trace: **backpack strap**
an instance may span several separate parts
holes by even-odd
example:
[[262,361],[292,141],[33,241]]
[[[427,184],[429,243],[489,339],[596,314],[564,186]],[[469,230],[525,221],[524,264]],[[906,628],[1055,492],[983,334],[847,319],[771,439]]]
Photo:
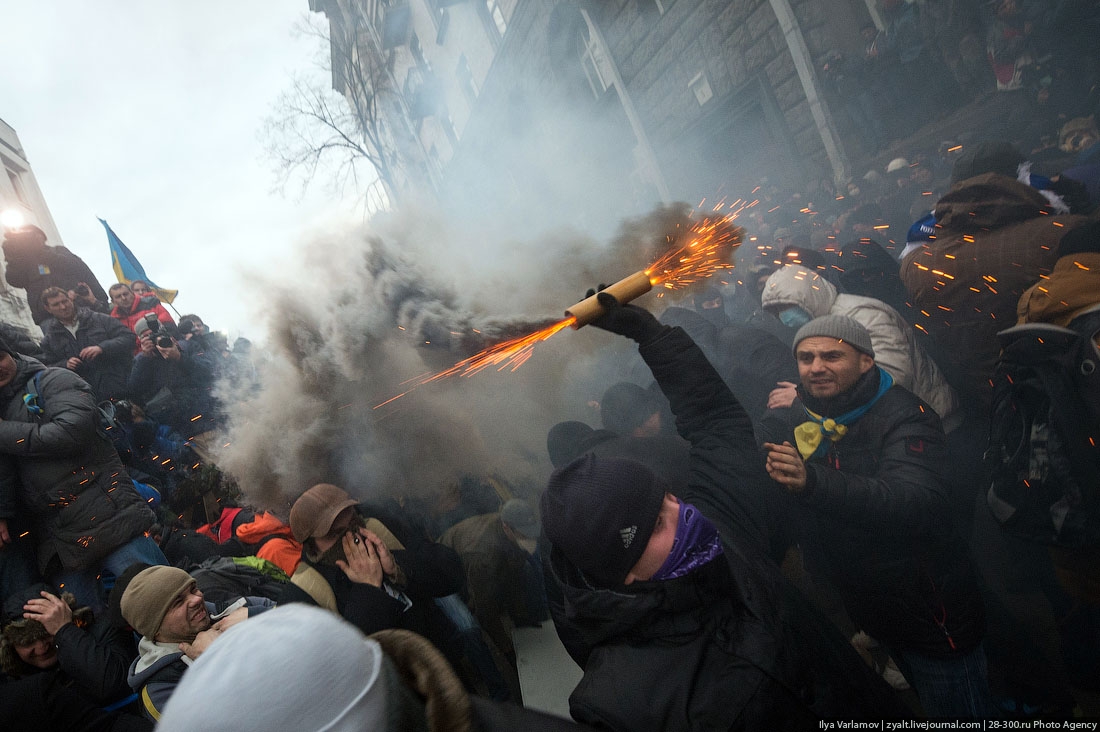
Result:
[[32,379],[27,382],[27,393],[22,397],[29,413],[36,418],[44,414],[44,409],[39,403],[39,380],[45,369],[35,372]]

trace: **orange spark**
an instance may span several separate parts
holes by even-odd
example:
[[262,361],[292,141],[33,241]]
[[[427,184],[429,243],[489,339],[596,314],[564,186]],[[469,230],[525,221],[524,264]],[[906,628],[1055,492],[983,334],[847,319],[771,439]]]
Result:
[[[681,289],[721,271],[733,269],[733,264],[728,261],[732,252],[742,241],[743,229],[732,224],[735,215],[727,215],[703,219],[692,226],[685,237],[686,243],[676,248],[672,248],[656,259],[644,272],[652,285],[672,290]],[[531,334],[495,344],[441,372],[423,375],[403,383],[409,386],[405,391],[373,407],[377,409],[393,402],[422,385],[456,375],[472,376],[491,366],[496,366],[498,371],[507,369],[514,372],[531,357],[535,346],[575,323],[577,318],[570,316]]]
[[732,269],[733,265],[728,261],[729,255],[742,241],[743,230],[732,225],[732,217],[728,216],[704,219],[691,227],[689,238],[685,244],[662,255],[645,270],[653,285],[660,285],[668,289],[680,289],[711,276],[720,271]]
[[575,318],[570,316],[552,325],[531,334],[496,344],[468,358],[441,372],[418,377],[406,383],[411,385],[407,390],[377,405],[372,409],[377,409],[399,399],[421,385],[456,375],[471,376],[491,366],[498,366],[498,370],[509,368],[514,371],[524,364],[530,356],[536,344],[546,340],[575,322]]

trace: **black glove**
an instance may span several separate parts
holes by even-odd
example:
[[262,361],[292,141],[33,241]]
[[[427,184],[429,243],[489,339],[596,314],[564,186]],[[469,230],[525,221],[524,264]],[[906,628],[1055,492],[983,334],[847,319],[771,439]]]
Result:
[[[600,304],[607,310],[606,314],[591,322],[592,326],[627,337],[642,345],[654,341],[666,328],[648,311],[633,305],[621,305],[613,295],[605,292],[598,292],[597,297]],[[589,296],[595,292],[591,290]]]

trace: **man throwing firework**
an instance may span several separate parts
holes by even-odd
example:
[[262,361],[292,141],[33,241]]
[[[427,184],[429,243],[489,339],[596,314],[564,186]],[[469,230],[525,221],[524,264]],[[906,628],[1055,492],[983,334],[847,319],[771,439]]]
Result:
[[579,721],[614,730],[807,729],[818,717],[873,718],[908,716],[882,681],[874,676],[846,641],[782,576],[766,554],[764,504],[768,479],[756,447],[751,421],[712,366],[683,330],[661,325],[650,313],[601,292],[600,303],[608,312],[592,325],[633,339],[676,414],[678,431],[691,444],[691,477],[685,489],[675,496],[648,468],[629,460],[583,456],[554,472],[542,500],[543,526],[552,545],[547,570],[560,588],[564,601],[552,610],[560,637],[585,674],[570,698],[571,715]]

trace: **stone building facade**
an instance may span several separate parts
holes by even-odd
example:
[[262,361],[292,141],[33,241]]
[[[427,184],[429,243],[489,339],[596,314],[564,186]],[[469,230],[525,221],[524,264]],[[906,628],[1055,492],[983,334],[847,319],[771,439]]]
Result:
[[[17,211],[26,223],[36,225],[44,231],[50,244],[62,245],[61,238],[15,130],[0,119],[0,160],[3,164],[5,174],[0,180],[0,212]],[[0,320],[21,328],[37,340],[41,335],[40,329],[34,322],[27,304],[25,290],[9,286],[3,274],[3,258],[0,256]]]
[[[658,201],[714,202],[748,196],[757,186],[795,184],[823,176],[840,182],[850,176],[852,156],[817,78],[816,68],[827,50],[859,51],[861,25],[878,21],[871,0],[394,0],[384,4],[409,16],[406,45],[392,51],[395,85],[408,93],[403,103],[421,158],[410,163],[427,167],[430,192],[458,212],[483,204],[504,217],[519,208],[518,220],[547,224],[564,213],[581,225],[642,210]],[[423,89],[431,89],[431,104],[423,104]]]

